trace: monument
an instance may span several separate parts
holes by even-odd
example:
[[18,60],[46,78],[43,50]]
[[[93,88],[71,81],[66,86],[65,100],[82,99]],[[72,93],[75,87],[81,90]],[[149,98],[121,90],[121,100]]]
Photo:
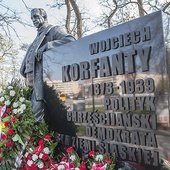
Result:
[[42,69],[43,71],[42,65],[43,57],[42,57],[44,52],[61,45],[75,40],[75,38],[74,37],[63,32],[59,26],[53,26],[49,24],[48,25],[47,15],[44,9],[40,8],[35,8],[31,10],[31,19],[34,25],[37,29],[37,35],[35,39],[31,45],[29,47],[26,54],[21,66],[20,71],[21,75],[25,77],[26,79],[26,85],[32,88],[32,95],[31,100],[32,102],[33,112],[35,116],[37,121],[41,121],[41,120],[44,115],[44,106],[43,85],[43,79],[42,75],[43,75]]
[[[135,162],[149,166],[158,167],[162,158],[166,158],[170,157],[170,134],[169,130],[170,126],[169,94],[170,90],[169,85],[168,68],[164,42],[161,11],[154,13],[97,33],[91,35],[70,43],[51,50],[45,53],[43,58],[44,80],[48,83],[52,80],[54,84],[60,82],[65,89],[68,97],[65,104],[70,106],[73,100],[71,96],[77,96],[80,94],[84,98],[85,106],[82,110],[76,110],[70,107],[67,113],[67,120],[71,121],[84,128],[84,133],[76,137],[61,134],[61,141],[66,145],[81,149],[86,151],[97,150],[101,153],[106,153],[111,155],[115,154],[119,160],[126,160]],[[70,88],[75,84],[80,86],[76,86],[79,92],[75,92],[75,88]]]

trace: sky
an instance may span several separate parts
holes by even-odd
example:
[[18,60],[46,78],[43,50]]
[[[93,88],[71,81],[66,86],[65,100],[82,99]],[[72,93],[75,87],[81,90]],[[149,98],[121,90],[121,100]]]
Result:
[[[52,4],[56,1],[54,0],[24,0],[25,4],[30,8],[34,8],[38,7],[39,8],[43,8],[46,10],[48,17],[48,22],[53,25],[58,25],[60,26],[64,24],[62,23],[61,22],[63,17],[64,19],[66,11],[63,9],[64,10],[59,10],[55,8],[51,8],[46,4]],[[32,25],[32,22],[30,18],[30,12],[26,9],[24,4],[22,0],[3,0],[2,3],[3,4],[8,6],[12,9],[20,12],[21,14],[20,16],[28,23]],[[23,27],[21,24],[15,23],[14,26],[16,29],[23,42],[24,40],[24,43],[31,43],[36,35],[36,28],[32,27]],[[79,3],[79,5],[88,9],[88,13],[90,13],[91,18],[95,17],[100,10],[99,9],[99,5],[98,5],[96,0],[84,0]],[[19,40],[16,40],[16,43],[19,43]]]
[[[57,25],[62,26],[63,24],[63,18],[65,18],[65,13],[66,13],[65,9],[61,10],[59,10],[55,8],[51,8],[46,4],[54,4],[55,0],[2,0],[0,4],[7,6],[14,11],[19,12],[19,16],[27,23],[33,26],[31,27],[27,26],[25,27],[21,24],[17,23],[13,23],[13,26],[16,30],[20,38],[20,39],[17,38],[15,33],[14,32],[10,35],[13,35],[11,36],[14,41],[14,42],[16,49],[20,48],[21,43],[31,44],[36,36],[37,32],[35,26],[34,28],[30,17],[30,12],[25,6],[23,2],[24,1],[27,6],[28,7],[32,9],[33,8],[43,8],[47,12],[48,18],[48,22],[53,25]],[[90,19],[92,19],[99,14],[100,10],[98,3],[97,5],[97,0],[79,0],[77,1],[82,2],[78,4],[82,6],[80,7],[86,8],[91,17]],[[0,67],[0,71],[1,69],[0,75],[1,79],[0,80],[0,84],[5,81],[10,82],[13,71],[11,68],[11,61],[7,58],[5,58],[5,64],[1,64]],[[18,70],[17,76],[20,76],[19,71],[20,66],[25,55],[25,51],[19,50],[19,54],[17,56],[16,63],[16,67]],[[88,34],[91,34],[98,31],[93,30],[95,31],[92,32]],[[2,12],[6,12],[7,11],[0,11]],[[2,10],[2,8],[0,8],[0,10]],[[5,70],[4,72],[1,70]],[[2,31],[1,29],[0,32]]]

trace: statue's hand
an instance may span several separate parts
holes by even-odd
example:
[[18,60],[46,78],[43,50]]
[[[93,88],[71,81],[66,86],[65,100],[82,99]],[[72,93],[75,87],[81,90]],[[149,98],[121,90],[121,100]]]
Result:
[[38,50],[35,56],[38,62],[39,61],[42,59],[43,54],[46,50],[46,45],[45,45],[40,48]]

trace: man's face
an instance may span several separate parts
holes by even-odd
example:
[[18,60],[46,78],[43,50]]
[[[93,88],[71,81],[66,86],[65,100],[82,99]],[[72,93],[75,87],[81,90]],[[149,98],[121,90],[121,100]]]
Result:
[[40,28],[43,24],[45,21],[43,17],[41,16],[40,11],[36,9],[37,10],[33,10],[31,13],[31,18],[35,27],[38,28]]

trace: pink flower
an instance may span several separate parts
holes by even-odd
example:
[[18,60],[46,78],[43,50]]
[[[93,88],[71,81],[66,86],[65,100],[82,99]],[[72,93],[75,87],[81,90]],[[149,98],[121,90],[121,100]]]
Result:
[[92,167],[92,170],[106,170],[107,165],[104,165],[102,163],[96,164],[98,165],[94,164]]
[[11,146],[12,148],[12,142],[8,141],[7,143],[6,141],[6,147],[10,148]]
[[4,126],[7,127],[11,124],[9,123],[11,122],[7,121],[5,123],[4,121]]
[[7,136],[5,134],[1,134],[1,140],[6,140]]
[[105,158],[104,161],[105,163],[112,164],[112,160],[109,158]]
[[30,170],[30,168],[28,164],[26,164],[23,169],[26,170]]
[[47,134],[47,135],[44,136],[44,140],[48,140],[46,141],[50,140],[51,136]]
[[47,161],[49,158],[48,154],[43,154],[42,159],[43,161]]
[[68,152],[66,153],[72,153],[73,152],[73,148],[72,147],[68,147],[66,151]]
[[86,170],[86,166],[84,164],[80,164],[79,169],[82,170]]
[[38,155],[43,151],[44,147],[41,145],[37,146],[34,150],[34,152],[37,156]]
[[65,156],[63,157],[62,157],[61,161],[65,162],[69,159],[67,158],[69,157]]
[[50,160],[49,162],[48,160],[48,167],[50,167],[56,164],[54,160]]
[[70,163],[69,166],[69,168],[75,168],[75,167],[74,163]]
[[43,166],[42,170],[47,170],[47,167],[45,166]]
[[28,161],[29,160],[32,160],[32,155],[29,153],[27,156]]
[[2,148],[0,148],[0,153],[2,153]]
[[93,157],[95,155],[95,151],[91,151],[87,154],[91,157]]
[[30,170],[38,170],[38,168],[36,164],[32,164]]
[[7,108],[6,111],[6,113],[10,113],[11,112],[11,108]]
[[15,122],[19,119],[15,116],[13,116],[11,119],[12,122]]
[[38,141],[38,145],[44,146],[44,140],[42,139]]
[[7,115],[7,113],[4,113],[2,116],[2,118],[5,118]]
[[9,129],[8,131],[8,135],[11,136],[13,135],[14,131],[13,129]]
[[47,167],[45,166],[43,166],[42,170],[47,170]]
[[2,162],[3,158],[1,156],[0,158],[0,162]]

